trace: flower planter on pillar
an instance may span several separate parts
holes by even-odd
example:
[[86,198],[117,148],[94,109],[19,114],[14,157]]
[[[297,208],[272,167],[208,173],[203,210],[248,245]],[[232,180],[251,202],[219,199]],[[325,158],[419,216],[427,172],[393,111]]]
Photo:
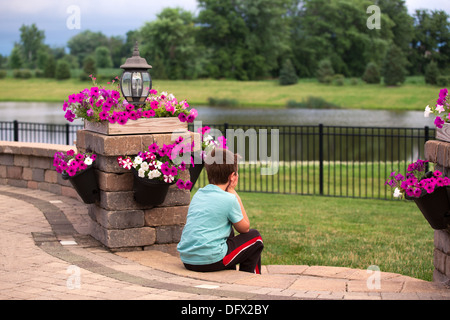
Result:
[[155,206],[159,205],[163,203],[166,197],[169,187],[174,183],[166,183],[162,181],[148,179],[139,177],[137,171],[133,169],[134,179],[133,185],[134,197],[135,201],[140,204],[148,206]]
[[84,125],[85,129],[91,131],[107,135],[115,135],[138,134],[170,133],[175,132],[187,132],[187,122],[180,122],[177,117],[161,117],[159,118],[140,118],[136,120],[128,121],[125,126],[117,123],[112,124],[108,121],[96,122],[92,122],[85,120]]
[[450,205],[447,188],[445,187],[441,187],[436,189],[433,193],[428,194],[428,193],[423,194],[418,198],[412,198],[422,213],[425,218],[433,229],[437,230],[446,229],[450,222]]
[[450,142],[450,123],[444,123],[442,126],[442,128],[436,128],[436,139],[441,141]]
[[85,170],[77,173],[73,176],[69,176],[66,172],[62,173],[62,178],[69,181],[77,192],[79,196],[80,196],[84,203],[88,204],[92,204],[99,200],[99,190],[98,185],[93,166],[90,166]]

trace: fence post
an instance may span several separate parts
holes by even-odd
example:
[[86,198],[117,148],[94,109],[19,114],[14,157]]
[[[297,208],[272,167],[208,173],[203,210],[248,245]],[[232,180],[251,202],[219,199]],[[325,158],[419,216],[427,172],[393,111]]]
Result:
[[70,145],[70,127],[68,123],[65,124],[66,141],[66,145]]
[[324,195],[324,179],[323,164],[324,160],[323,147],[323,124],[319,124],[319,191],[320,195]]
[[19,129],[18,122],[19,121],[15,120],[13,122],[13,138],[15,142],[18,142],[19,140]]

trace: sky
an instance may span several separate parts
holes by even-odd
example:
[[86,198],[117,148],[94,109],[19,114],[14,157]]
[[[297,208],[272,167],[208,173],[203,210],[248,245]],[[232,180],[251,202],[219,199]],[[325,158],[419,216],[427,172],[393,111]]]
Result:
[[[19,29],[23,24],[28,25],[35,23],[39,30],[45,30],[45,38],[44,43],[52,47],[64,47],[69,39],[79,33],[88,30],[96,32],[100,31],[107,36],[125,36],[127,31],[139,29],[147,22],[155,19],[157,14],[167,7],[179,7],[197,14],[197,0],[74,0],[0,0],[0,54],[6,56],[10,54],[15,42],[20,42],[20,33]],[[443,10],[450,14],[450,0],[405,0],[410,15],[417,9]]]

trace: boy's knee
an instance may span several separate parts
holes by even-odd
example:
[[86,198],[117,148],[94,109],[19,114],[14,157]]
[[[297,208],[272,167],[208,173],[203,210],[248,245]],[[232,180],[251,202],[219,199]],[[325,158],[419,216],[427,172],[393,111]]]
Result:
[[258,230],[254,229],[250,229],[249,232],[250,235],[254,238],[261,238],[258,240],[261,240],[256,242],[262,247],[264,247],[263,241],[261,235]]

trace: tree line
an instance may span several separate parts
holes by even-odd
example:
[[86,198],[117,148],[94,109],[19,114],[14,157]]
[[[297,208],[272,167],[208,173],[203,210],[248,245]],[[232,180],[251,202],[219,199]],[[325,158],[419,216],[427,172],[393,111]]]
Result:
[[[85,68],[84,76],[96,68],[118,68],[131,53],[135,40],[139,43],[140,54],[153,66],[152,77],[160,79],[175,79],[222,78],[242,80],[255,80],[271,78],[279,78],[288,83],[295,83],[296,79],[316,77],[324,83],[343,77],[361,77],[367,82],[376,83],[381,76],[388,80],[387,84],[398,84],[403,82],[406,75],[426,75],[429,82],[447,81],[450,67],[450,28],[449,15],[442,10],[417,10],[410,16],[403,0],[209,0],[198,0],[198,15],[180,8],[164,8],[154,20],[145,23],[140,29],[127,31],[126,36],[106,36],[100,32],[84,31],[71,38],[67,43],[68,53],[62,48],[51,48],[44,44],[44,31],[38,29],[35,24],[20,27],[21,36],[8,57],[0,57],[0,65],[14,69],[37,69],[41,76],[55,77],[56,71],[73,69]],[[374,4],[380,8],[379,29],[368,28],[367,20],[372,16],[366,9]]]

